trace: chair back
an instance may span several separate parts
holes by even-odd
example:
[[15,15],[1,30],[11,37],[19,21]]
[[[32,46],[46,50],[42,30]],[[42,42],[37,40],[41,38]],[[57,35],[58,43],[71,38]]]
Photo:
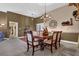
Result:
[[62,31],[58,31],[58,40],[56,41],[60,42],[62,33]]
[[32,31],[28,31],[26,32],[27,44],[32,44],[33,46],[33,42],[34,40]]
[[54,31],[52,36],[52,40],[51,42],[53,45],[53,42],[56,43],[58,34],[58,31]]

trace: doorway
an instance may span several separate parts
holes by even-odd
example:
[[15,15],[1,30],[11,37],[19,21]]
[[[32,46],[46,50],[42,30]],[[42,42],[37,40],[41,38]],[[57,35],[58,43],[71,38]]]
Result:
[[9,21],[10,33],[9,37],[18,37],[18,22]]

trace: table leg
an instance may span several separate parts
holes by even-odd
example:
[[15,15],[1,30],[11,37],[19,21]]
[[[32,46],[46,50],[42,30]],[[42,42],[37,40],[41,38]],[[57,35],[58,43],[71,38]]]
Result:
[[44,50],[44,45],[43,40],[39,40],[40,50]]

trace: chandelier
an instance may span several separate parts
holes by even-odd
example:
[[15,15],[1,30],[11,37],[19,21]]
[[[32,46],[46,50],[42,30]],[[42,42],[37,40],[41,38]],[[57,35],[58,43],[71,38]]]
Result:
[[46,7],[46,2],[45,5],[45,11],[44,15],[41,16],[41,18],[45,24],[47,20],[52,18],[48,15],[47,14],[46,10],[47,12]]

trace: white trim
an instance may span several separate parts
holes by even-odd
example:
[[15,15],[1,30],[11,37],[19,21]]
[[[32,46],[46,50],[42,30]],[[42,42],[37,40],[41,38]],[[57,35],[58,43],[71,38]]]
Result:
[[[4,38],[5,40],[9,40],[9,38]],[[20,38],[24,38],[24,36],[20,36],[22,37],[17,37]]]
[[18,22],[14,22],[16,23],[16,37],[18,37]]
[[61,40],[61,42],[64,42],[74,44],[78,44],[78,42],[74,42],[65,40]]
[[9,38],[4,38],[4,40],[9,40]]
[[26,36],[20,36],[22,37],[17,37],[20,38],[24,38]]

